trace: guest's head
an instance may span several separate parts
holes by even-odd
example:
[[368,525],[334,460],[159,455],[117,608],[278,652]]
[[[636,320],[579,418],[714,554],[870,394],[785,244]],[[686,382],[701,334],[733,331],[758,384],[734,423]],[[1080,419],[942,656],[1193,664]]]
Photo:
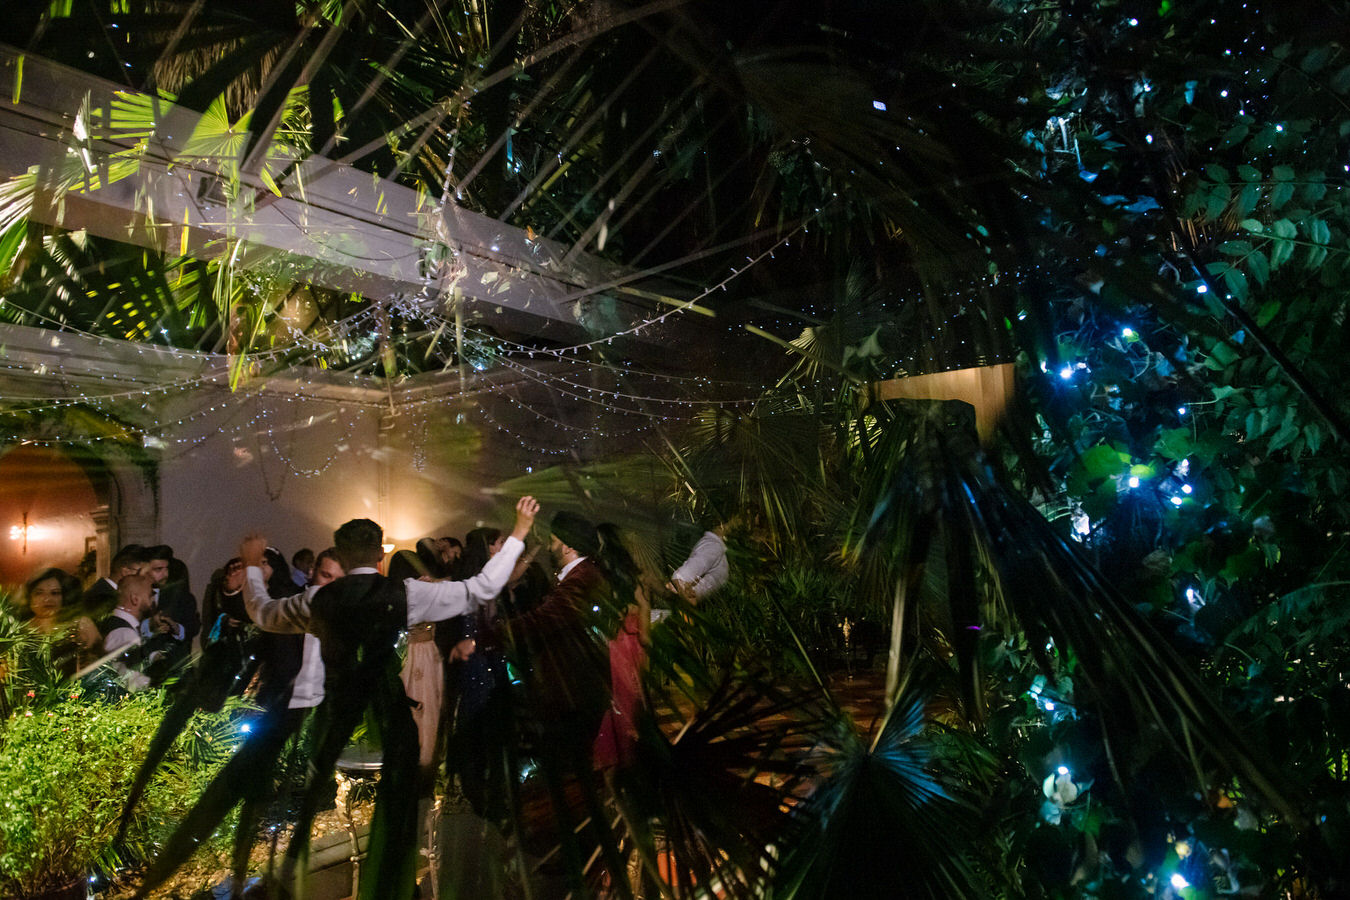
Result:
[[329,548],[321,552],[315,559],[311,583],[317,586],[322,586],[342,577],[346,573],[339,559],[335,548]]
[[293,554],[291,563],[294,569],[305,575],[307,578],[311,576],[312,571],[315,565],[315,555],[312,549],[308,548],[303,548]]
[[110,563],[109,578],[120,583],[121,579],[129,575],[138,573],[142,567],[149,563],[148,548],[138,544],[129,544],[122,547],[113,557]]
[[598,552],[598,560],[607,577],[613,582],[618,579],[630,584],[635,584],[640,576],[640,568],[624,543],[619,528],[612,523],[601,523],[596,529],[600,539],[601,546]]
[[170,562],[175,558],[172,549],[167,545],[155,545],[146,548],[145,554],[147,561],[142,573],[150,577],[156,587],[160,587],[168,580],[170,571]]
[[441,577],[447,574],[447,569],[440,556],[438,546],[438,540],[431,538],[424,538],[419,540],[415,546],[415,552],[425,570],[430,574],[437,577]]
[[153,610],[153,581],[148,575],[130,574],[119,580],[117,592],[118,600],[117,607],[133,614],[140,620],[146,619]]
[[445,535],[437,540],[437,548],[443,566],[448,567],[457,562],[463,553],[463,546],[457,538]]
[[414,551],[403,549],[395,552],[390,559],[387,569],[388,577],[396,581],[403,581],[409,579],[417,579],[430,573]]
[[176,557],[170,560],[169,559],[167,584],[180,585],[189,590],[189,571],[185,562],[181,559]]
[[83,585],[86,585],[95,579],[97,570],[97,552],[91,549],[87,551],[73,574],[76,579]]
[[594,556],[599,550],[599,538],[594,525],[587,519],[579,514],[563,510],[555,514],[550,523],[551,542],[550,549],[556,564],[563,566],[578,558]]
[[240,557],[232,557],[216,575],[222,590],[231,594],[239,592],[242,588],[245,575],[245,567]]
[[466,535],[464,549],[457,568],[457,572],[461,580],[472,577],[481,571],[488,561],[501,547],[504,539],[499,528],[481,527],[472,530]]
[[383,560],[383,532],[381,527],[372,520],[362,518],[350,520],[338,528],[334,533],[334,544],[337,555],[346,571],[359,567],[377,567]]
[[269,595],[273,597],[282,597],[290,595],[296,591],[296,586],[292,578],[284,555],[277,548],[268,546],[263,551],[264,560],[263,570],[264,578]]
[[24,592],[27,607],[24,616],[31,619],[35,627],[44,632],[53,630],[58,615],[65,602],[72,580],[66,572],[58,568],[48,568],[39,572],[26,582]]

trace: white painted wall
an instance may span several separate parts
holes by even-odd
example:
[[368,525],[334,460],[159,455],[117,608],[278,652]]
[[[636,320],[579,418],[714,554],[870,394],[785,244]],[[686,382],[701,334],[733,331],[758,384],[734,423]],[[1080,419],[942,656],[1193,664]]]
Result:
[[332,531],[343,522],[360,516],[374,519],[385,528],[387,542],[410,548],[421,536],[460,535],[481,522],[509,526],[508,505],[484,490],[479,437],[470,425],[456,423],[454,414],[439,407],[431,413],[392,417],[379,407],[270,395],[184,398],[165,414],[168,418],[191,419],[209,404],[230,401],[227,409],[210,412],[165,433],[159,469],[160,537],[188,564],[194,591],[200,597],[212,572],[234,554],[241,538],[251,530],[260,530],[288,557],[304,545],[317,552],[330,545]]

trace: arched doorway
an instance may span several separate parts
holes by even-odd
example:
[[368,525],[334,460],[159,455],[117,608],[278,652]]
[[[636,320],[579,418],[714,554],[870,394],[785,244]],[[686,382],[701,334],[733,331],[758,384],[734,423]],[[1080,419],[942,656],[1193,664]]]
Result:
[[57,566],[74,573],[88,554],[98,551],[100,525],[106,533],[111,479],[100,462],[77,452],[70,453],[51,447],[22,444],[0,449],[0,584],[17,585],[35,571],[46,566]]

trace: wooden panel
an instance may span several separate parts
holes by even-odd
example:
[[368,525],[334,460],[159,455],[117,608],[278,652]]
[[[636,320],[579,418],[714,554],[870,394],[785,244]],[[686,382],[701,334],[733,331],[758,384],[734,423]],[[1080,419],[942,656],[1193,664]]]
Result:
[[882,381],[872,384],[874,398],[878,400],[906,399],[919,400],[959,400],[971,404],[975,409],[977,430],[982,442],[987,443],[991,438],[1012,394],[1014,382],[1014,363],[1006,363],[990,366],[976,367]]

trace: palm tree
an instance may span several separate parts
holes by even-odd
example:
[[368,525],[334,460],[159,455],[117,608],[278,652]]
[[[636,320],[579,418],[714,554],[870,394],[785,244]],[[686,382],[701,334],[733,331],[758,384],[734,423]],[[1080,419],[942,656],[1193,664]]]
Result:
[[[1045,429],[1019,419],[987,455],[962,416],[946,405],[864,405],[868,381],[1030,355],[1060,365],[1062,305],[1109,314],[1139,303],[1169,327],[1228,340],[1223,324],[1261,325],[1239,307],[1220,304],[1227,319],[1196,312],[1182,287],[1197,279],[1215,295],[1190,224],[1170,202],[1161,227],[1144,201],[1170,191],[1166,167],[1120,151],[1095,123],[1139,126],[1127,89],[1139,67],[1097,68],[1129,48],[1135,26],[1104,3],[1026,9],[916,3],[885,9],[781,4],[710,6],[352,3],[267,4],[243,13],[201,3],[114,4],[95,29],[59,29],[60,6],[16,15],[25,47],[77,60],[91,52],[103,72],[217,117],[222,182],[244,216],[268,199],[239,189],[275,148],[347,159],[367,171],[561,242],[684,280],[700,306],[757,337],[692,351],[691,361],[762,360],[786,343],[794,356],[771,363],[783,380],[746,415],[708,414],[688,433],[661,435],[675,495],[720,512],[749,509],[772,560],[828,560],[832,574],[855,580],[858,603],[890,621],[890,650],[882,725],[864,736],[833,703],[804,640],[780,652],[788,677],[739,657],[734,633],[706,610],[691,610],[652,647],[653,710],[680,722],[673,734],[650,723],[642,733],[646,764],[606,790],[584,782],[567,851],[579,870],[592,855],[614,893],[631,891],[623,861],[635,856],[651,889],[688,897],[715,886],[729,895],[836,895],[863,866],[897,893],[964,895],[1005,889],[1019,851],[970,843],[977,796],[1006,789],[1009,820],[1038,795],[1040,772],[999,778],[1023,750],[1040,767],[1054,754],[1006,723],[1012,709],[1038,709],[1037,728],[1100,748],[1089,767],[1098,793],[1130,798],[1156,771],[1183,772],[1200,793],[1223,792],[1234,776],[1251,801],[1298,827],[1303,798],[1283,796],[1270,769],[1178,651],[1024,496],[1054,491],[1032,443]],[[259,341],[296,285],[281,276],[247,292],[228,265],[193,265],[169,254],[142,277],[132,322],[105,313],[104,261],[126,283],[136,260],[15,219],[0,245],[31,289],[16,313],[194,341]],[[388,363],[393,330],[382,328],[379,347],[348,362],[382,374],[418,369],[416,339],[398,344],[399,362]],[[751,268],[767,287],[722,299],[715,289],[775,249],[779,283]],[[1338,431],[1335,406],[1268,341],[1268,356]],[[917,847],[902,879],[872,840],[899,831]],[[440,309],[406,314],[434,345],[455,320]],[[1091,105],[1090,147],[1070,146],[1064,119]],[[1057,832],[1021,818],[999,837],[1031,844]],[[1057,769],[1048,773],[1049,818],[1074,805]],[[625,361],[625,336],[607,332],[602,364]],[[413,848],[390,840],[380,850],[400,872]],[[1076,100],[1043,73],[1082,75]],[[1151,63],[1180,65],[1159,36]],[[327,321],[341,320],[342,297],[319,302]],[[648,316],[672,296],[633,296]],[[533,338],[503,356],[558,348]],[[463,357],[464,340],[421,359]],[[1041,399],[1047,426],[1063,427],[1052,400]],[[1087,176],[1124,184],[1118,199]],[[1059,158],[1040,143],[1062,132]],[[1164,3],[1157,33],[1175,28]],[[790,324],[763,321],[787,307]],[[1184,17],[1199,30],[1208,8]],[[1199,261],[1198,277],[1172,273]],[[368,698],[340,698],[347,713]]]

